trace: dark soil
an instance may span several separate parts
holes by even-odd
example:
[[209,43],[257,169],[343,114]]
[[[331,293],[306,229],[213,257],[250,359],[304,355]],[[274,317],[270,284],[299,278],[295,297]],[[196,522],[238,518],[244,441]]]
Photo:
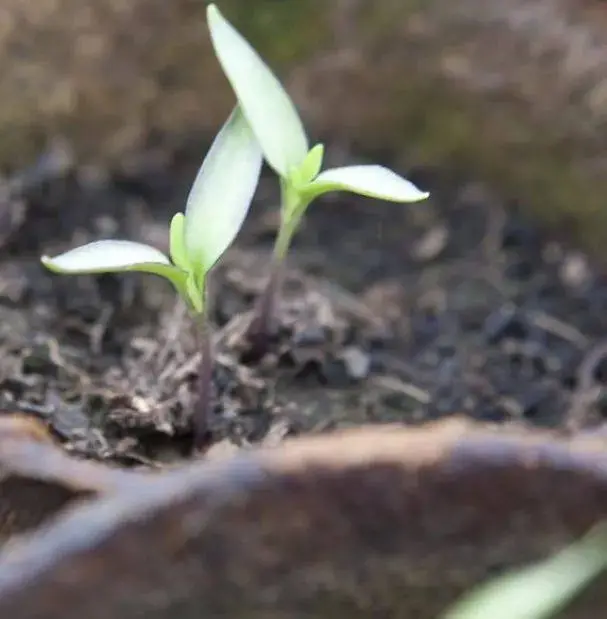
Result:
[[[209,456],[254,444],[275,444],[287,436],[367,423],[399,422],[413,424],[461,413],[483,421],[574,430],[601,425],[607,413],[607,345],[603,354],[601,341],[607,330],[607,279],[594,270],[584,255],[544,236],[524,219],[524,205],[505,205],[484,187],[430,170],[400,170],[433,194],[429,202],[403,207],[337,193],[313,205],[293,247],[280,312],[280,336],[264,359],[250,362],[242,335],[253,303],[265,279],[277,221],[275,180],[264,178],[245,231],[212,280],[216,354],[214,413],[208,424]],[[0,211],[0,409],[41,416],[74,453],[130,465],[161,465],[189,457],[198,360],[193,327],[168,284],[152,276],[61,277],[49,274],[39,264],[40,253],[55,253],[96,238],[120,237],[146,241],[166,250],[169,217],[181,208],[204,150],[153,148],[112,171],[71,163],[60,150],[47,154],[36,167],[6,181]]]

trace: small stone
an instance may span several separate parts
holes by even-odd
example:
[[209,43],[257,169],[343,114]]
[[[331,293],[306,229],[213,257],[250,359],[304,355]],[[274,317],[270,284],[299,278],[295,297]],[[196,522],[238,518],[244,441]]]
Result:
[[574,288],[579,289],[586,285],[590,279],[590,270],[587,259],[582,253],[572,252],[565,256],[559,270],[559,275],[563,283],[570,288]]
[[210,460],[217,460],[231,456],[235,454],[239,451],[239,447],[229,439],[226,438],[214,444],[205,452],[205,459]]
[[356,380],[360,380],[368,376],[370,369],[371,361],[369,356],[357,346],[351,346],[345,348],[340,355],[349,377]]
[[449,238],[449,231],[447,227],[443,225],[439,225],[432,228],[427,232],[413,245],[411,253],[413,258],[421,262],[426,262],[437,258],[444,250],[447,245]]
[[327,339],[326,329],[319,325],[316,324],[312,325],[306,325],[297,329],[293,336],[293,345],[297,347],[308,347],[321,346],[326,343]]
[[486,337],[489,343],[497,343],[506,338],[522,339],[527,335],[527,330],[523,321],[515,307],[510,305],[505,305],[489,315],[485,321],[483,328]]

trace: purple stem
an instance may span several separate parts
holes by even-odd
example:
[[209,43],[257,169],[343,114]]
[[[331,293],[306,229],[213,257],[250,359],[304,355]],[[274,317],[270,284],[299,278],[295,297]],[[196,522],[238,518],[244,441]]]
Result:
[[[267,351],[275,329],[274,321],[276,317],[276,301],[284,279],[286,257],[295,231],[303,214],[303,209],[296,210],[294,206],[286,208],[287,198],[284,185],[281,185],[282,189],[283,201],[280,226],[274,247],[269,279],[256,304],[254,316],[247,333],[251,348],[250,353],[253,358],[261,358]],[[285,211],[291,212],[290,218],[285,221],[284,216]]]
[[248,336],[252,349],[251,353],[255,356],[262,356],[267,350],[270,341],[274,333],[274,323],[276,316],[276,303],[277,297],[281,288],[285,269],[284,260],[275,259],[272,265],[269,278],[266,285],[257,301],[254,316],[248,331]]
[[197,401],[195,407],[193,419],[194,433],[194,449],[203,448],[208,442],[210,437],[210,421],[212,410],[213,388],[213,372],[214,362],[211,329],[205,312],[200,318],[198,325],[199,346],[201,354],[197,384],[198,388]]

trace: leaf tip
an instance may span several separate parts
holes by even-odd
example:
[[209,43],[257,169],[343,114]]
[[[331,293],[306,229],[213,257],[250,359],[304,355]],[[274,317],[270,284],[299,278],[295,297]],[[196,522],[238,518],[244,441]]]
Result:
[[45,254],[40,257],[40,261],[43,266],[49,270],[54,272],[58,272],[58,270],[53,258]]
[[222,21],[225,21],[222,14],[218,8],[215,3],[210,3],[207,7],[207,20],[208,26],[212,35],[214,27]]

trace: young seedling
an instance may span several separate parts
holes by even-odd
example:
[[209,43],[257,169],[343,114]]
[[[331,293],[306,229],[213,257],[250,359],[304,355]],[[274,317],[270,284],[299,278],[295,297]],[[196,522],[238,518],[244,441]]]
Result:
[[54,257],[42,256],[42,263],[51,271],[62,274],[88,274],[118,272],[141,272],[154,274],[168,279],[183,299],[197,325],[201,352],[199,379],[198,405],[193,417],[196,443],[200,444],[206,435],[211,399],[213,359],[211,334],[207,313],[207,282],[209,273],[231,244],[242,226],[258,183],[263,157],[258,143],[240,107],[236,106],[214,140],[197,174],[188,196],[184,213],[176,213],[170,224],[170,258],[154,247],[126,240],[102,240],[90,243]]
[[266,347],[272,332],[276,300],[281,281],[285,258],[294,235],[309,205],[315,199],[332,191],[346,191],[383,200],[403,203],[416,202],[427,198],[429,194],[418,189],[414,184],[382,165],[356,165],[326,170],[321,172],[324,148],[320,143],[310,148],[307,136],[295,106],[275,75],[249,43],[222,15],[214,3],[207,7],[208,26],[216,55],[269,165],[278,176],[281,190],[280,224],[275,243],[269,281],[259,300],[249,333],[252,344],[261,352]]
[[581,538],[552,556],[537,563],[510,571],[481,584],[466,594],[443,615],[440,619],[548,619],[552,617],[563,617],[567,613],[563,612],[575,598],[607,569],[607,531],[605,523],[599,523]]

